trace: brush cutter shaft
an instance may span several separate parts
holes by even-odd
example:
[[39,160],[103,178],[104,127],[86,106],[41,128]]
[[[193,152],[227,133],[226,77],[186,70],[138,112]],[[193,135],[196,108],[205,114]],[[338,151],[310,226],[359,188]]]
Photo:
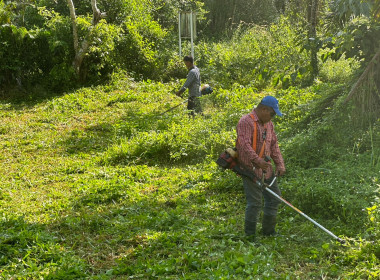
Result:
[[269,187],[273,185],[273,184],[277,178],[276,176],[269,185],[263,185],[266,191],[273,195],[274,196],[279,200],[287,205],[293,209],[301,215],[317,226],[331,236],[337,240],[341,243],[345,243],[343,242],[345,241],[338,237],[330,231],[328,230],[318,223],[302,212],[302,211],[295,207],[287,201],[277,194],[270,189]]
[[160,114],[161,115],[162,115],[178,107],[184,103],[188,101],[188,99],[185,100],[179,104],[171,108]]

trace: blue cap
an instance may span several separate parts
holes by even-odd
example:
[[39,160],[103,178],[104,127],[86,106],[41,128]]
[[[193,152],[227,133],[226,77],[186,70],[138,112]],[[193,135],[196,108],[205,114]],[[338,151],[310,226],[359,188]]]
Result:
[[281,117],[282,115],[282,114],[279,109],[278,101],[275,97],[271,96],[267,96],[263,98],[260,103],[263,105],[268,106],[274,109],[274,110],[276,114],[277,115]]

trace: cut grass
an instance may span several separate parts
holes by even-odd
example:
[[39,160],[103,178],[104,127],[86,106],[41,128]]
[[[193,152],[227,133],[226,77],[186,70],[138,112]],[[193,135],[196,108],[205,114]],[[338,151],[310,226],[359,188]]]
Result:
[[[221,111],[219,102],[228,94],[205,97],[205,116],[190,120],[182,107],[159,118],[157,114],[182,101],[166,92],[167,85],[156,83],[127,83],[120,81],[120,85],[84,89],[58,97],[26,104],[1,103],[0,148],[0,175],[2,179],[0,190],[1,220],[0,250],[1,276],[5,279],[247,279],[355,279],[359,277],[374,277],[380,262],[368,248],[377,231],[362,242],[350,241],[352,247],[339,247],[324,233],[283,205],[279,212],[279,226],[282,236],[277,238],[258,237],[258,245],[247,243],[243,235],[243,225],[245,201],[240,178],[228,172],[221,173],[213,161],[221,150],[233,143],[235,124],[241,114],[233,111],[234,105],[242,112],[250,109],[251,92],[240,92],[226,105],[227,111]],[[375,198],[379,175],[377,168],[365,166],[367,155],[357,157],[358,168],[333,162],[321,167],[332,171],[323,175],[322,181],[320,169],[290,169],[288,177],[281,180],[284,195],[336,234],[365,238],[366,212],[354,213],[352,207],[368,207]],[[339,188],[351,186],[344,174],[349,174],[356,186],[350,189],[350,199],[359,198],[353,203],[341,195]],[[140,150],[130,150],[137,142]],[[327,220],[325,211],[331,211]]]

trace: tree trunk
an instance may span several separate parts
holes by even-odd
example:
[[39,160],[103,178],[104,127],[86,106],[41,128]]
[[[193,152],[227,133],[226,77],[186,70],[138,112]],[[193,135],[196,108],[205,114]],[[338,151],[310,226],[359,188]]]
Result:
[[285,0],[274,0],[274,4],[276,9],[279,14],[284,14],[285,12],[286,5]]
[[234,0],[233,3],[233,10],[231,18],[231,22],[230,31],[232,31],[235,19],[236,11],[236,7],[237,5],[236,0]]
[[[360,87],[365,79],[368,79],[368,76],[370,76],[370,72],[377,66],[379,61],[380,61],[380,50],[379,50],[372,59],[367,66],[365,70],[361,75],[360,77],[351,89],[347,97],[344,102],[345,103],[346,103],[359,91]],[[376,88],[377,92],[380,92],[380,88]],[[376,94],[379,95],[380,97],[380,94]]]
[[318,54],[317,43],[317,36],[316,31],[317,21],[318,1],[320,0],[309,0],[308,15],[309,26],[308,39],[310,43],[311,49],[310,65],[312,70],[312,80],[314,80],[317,76],[319,72],[318,63],[317,52]]
[[93,13],[93,23],[92,21],[93,26],[96,26],[100,20],[106,16],[106,13],[101,13],[99,9],[97,8],[97,4],[96,0],[91,0],[91,2]]
[[[78,52],[79,46],[78,31],[76,21],[76,16],[74,4],[72,0],[67,0],[68,5],[70,12],[70,16],[72,24],[73,32],[73,38],[74,48],[76,56]],[[76,64],[76,60],[75,58],[73,63],[76,74],[79,74],[80,67],[81,66]]]
[[91,33],[93,28],[99,23],[100,19],[104,18],[106,15],[105,13],[101,13],[97,6],[96,0],[91,0],[91,2],[93,13],[93,17],[92,26],[89,31],[87,35],[82,42],[80,48],[79,47],[78,29],[76,22],[76,16],[74,4],[72,0],[67,0],[68,5],[70,12],[70,17],[72,22],[73,32],[73,40],[75,53],[75,57],[73,62],[73,66],[78,79],[79,79],[81,72],[82,64],[86,54],[90,46],[89,38],[89,34]]

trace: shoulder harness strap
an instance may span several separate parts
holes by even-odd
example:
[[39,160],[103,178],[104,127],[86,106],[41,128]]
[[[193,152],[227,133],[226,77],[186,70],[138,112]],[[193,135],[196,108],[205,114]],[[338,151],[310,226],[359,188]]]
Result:
[[[255,152],[256,152],[257,148],[257,124],[254,118],[253,114],[250,114],[250,116],[252,119],[254,123],[253,139],[253,143],[252,147]],[[265,149],[265,146],[266,142],[264,137],[264,142],[260,151],[259,156],[259,157],[263,158],[264,153]]]

